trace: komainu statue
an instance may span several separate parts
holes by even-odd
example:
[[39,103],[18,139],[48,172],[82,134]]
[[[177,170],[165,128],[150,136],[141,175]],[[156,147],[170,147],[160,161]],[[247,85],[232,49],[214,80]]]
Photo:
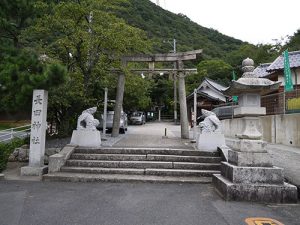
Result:
[[204,109],[201,110],[202,113],[205,117],[204,121],[203,121],[199,123],[200,131],[202,133],[211,133],[215,132],[216,133],[220,133],[222,132],[221,123],[220,121],[214,112],[209,111]]
[[93,107],[88,109],[87,109],[83,111],[81,115],[79,116],[77,124],[77,130],[96,130],[96,128],[99,124],[99,122],[96,118],[95,120],[93,114],[97,111],[97,107]]

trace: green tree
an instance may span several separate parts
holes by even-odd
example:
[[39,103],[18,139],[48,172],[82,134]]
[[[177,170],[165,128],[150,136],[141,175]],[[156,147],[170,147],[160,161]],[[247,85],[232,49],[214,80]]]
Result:
[[[44,51],[49,57],[58,59],[62,62],[67,65],[69,71],[79,71],[83,77],[83,85],[86,96],[90,96],[93,91],[90,87],[99,75],[95,73],[96,68],[100,66],[102,71],[107,70],[113,65],[118,66],[117,64],[112,64],[112,62],[117,63],[116,59],[119,59],[120,55],[127,53],[128,54],[145,48],[145,36],[142,31],[128,25],[122,20],[117,18],[110,13],[102,10],[104,5],[108,7],[108,1],[103,0],[98,1],[84,0],[82,1],[62,1],[53,8],[53,14],[47,15],[37,20],[36,24],[28,30],[24,36],[24,40],[29,44],[33,42],[39,41],[39,51]],[[111,1],[110,4],[113,5],[120,1]]]
[[0,38],[8,40],[13,43],[14,47],[19,48],[20,46],[20,36],[21,32],[27,28],[31,24],[33,19],[35,16],[34,4],[37,0],[15,0],[13,1],[9,0],[1,0],[0,3]]
[[[117,8],[125,1],[119,0],[108,1],[106,0],[94,0],[66,1],[50,1],[38,4],[37,7],[46,13],[37,19],[34,24],[22,33],[22,42],[26,46],[34,49],[38,52],[53,60],[56,60],[66,65],[69,78],[65,84],[52,90],[49,94],[49,116],[63,134],[73,129],[77,117],[85,107],[89,107],[92,105],[99,105],[103,100],[103,89],[108,86],[111,91],[115,89],[117,76],[110,71],[113,68],[125,69],[120,66],[120,57],[123,55],[132,54],[137,52],[146,51],[149,45],[146,39],[144,32],[128,25],[123,20],[116,17],[110,12]],[[139,80],[134,79],[130,84],[134,86]],[[139,103],[143,105],[146,99]]]
[[201,84],[205,77],[207,77],[216,81],[224,85],[228,85],[232,78],[232,70],[233,70],[232,66],[222,60],[215,59],[213,60],[205,60],[199,63],[197,67],[198,73],[193,75],[188,76],[186,81],[187,87],[187,93],[190,93]]
[[288,48],[290,52],[291,51],[296,51],[300,50],[300,28],[298,31],[297,29],[297,33],[296,31],[293,36],[290,37],[288,42],[287,43],[284,47],[284,49]]
[[33,52],[28,50],[10,49],[5,55],[2,51],[2,59],[0,65],[0,82],[1,86],[0,93],[0,110],[5,111],[16,111],[21,109],[30,111],[32,94],[33,89],[49,89],[49,87],[54,87],[63,83],[66,78],[66,70],[63,66],[56,62],[43,61]]
[[151,98],[153,102],[153,106],[164,106],[163,111],[166,113],[170,113],[171,109],[172,109],[173,99],[173,82],[172,80],[168,80],[168,77],[159,75],[155,75],[152,79]]
[[151,91],[152,82],[148,79],[144,79],[140,76],[136,74],[128,74],[126,77],[125,91],[124,100],[124,109],[137,110],[146,110],[151,106],[150,89]]
[[234,68],[238,73],[240,75],[242,74],[241,67],[242,61],[248,57],[253,59],[257,66],[261,63],[265,63],[272,62],[278,55],[278,48],[273,45],[264,45],[260,44],[255,46],[250,44],[244,44],[237,50],[233,51],[228,54],[227,53],[226,62],[233,66]]

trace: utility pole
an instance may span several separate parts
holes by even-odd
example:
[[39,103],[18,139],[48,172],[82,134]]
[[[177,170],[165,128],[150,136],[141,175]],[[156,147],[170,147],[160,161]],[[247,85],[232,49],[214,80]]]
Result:
[[106,130],[107,114],[107,106],[108,96],[107,98],[108,92],[108,88],[103,89],[105,90],[104,105],[103,121],[103,135],[105,138],[106,134]]
[[[174,122],[176,126],[178,121],[177,106],[177,101],[178,103],[177,97],[178,99],[177,94],[177,64],[175,61],[174,64],[173,69],[174,67],[173,78],[174,94]],[[173,48],[173,50],[171,52],[175,54],[177,51],[177,43],[176,39],[173,39],[172,43],[170,40],[164,40],[163,43],[169,43]],[[171,80],[171,77],[170,78]]]
[[194,89],[194,110],[193,115],[194,113],[193,122],[193,139],[196,140],[196,136],[197,130],[196,131],[197,127],[196,129],[197,121],[197,89]]

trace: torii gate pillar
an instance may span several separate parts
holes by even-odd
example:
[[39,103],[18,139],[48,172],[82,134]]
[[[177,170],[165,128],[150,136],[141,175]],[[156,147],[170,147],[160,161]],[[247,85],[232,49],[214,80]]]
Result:
[[188,123],[187,106],[186,99],[185,80],[185,76],[183,72],[183,61],[179,60],[178,62],[177,60],[177,65],[179,81],[178,83],[179,95],[180,111],[180,115],[181,133],[181,138],[184,139],[189,139],[189,130]]
[[[112,137],[118,137],[120,128],[120,121],[121,117],[124,94],[125,84],[125,74],[123,71],[119,71],[121,72],[118,75],[118,82],[117,87],[116,100],[114,110],[113,124],[112,133]],[[122,60],[122,67],[125,68],[127,64],[126,61]]]

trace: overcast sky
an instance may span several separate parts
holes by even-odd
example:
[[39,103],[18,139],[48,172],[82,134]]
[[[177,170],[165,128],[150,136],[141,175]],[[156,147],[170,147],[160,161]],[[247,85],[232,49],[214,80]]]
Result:
[[[212,28],[217,30],[222,33],[235,38],[255,44],[262,43],[273,43],[271,39],[279,39],[288,35],[293,35],[300,27],[300,0],[217,0],[160,0],[161,6],[175,13],[182,13],[186,15],[192,20],[205,27]],[[156,3],[156,0],[151,0],[151,1]]]

